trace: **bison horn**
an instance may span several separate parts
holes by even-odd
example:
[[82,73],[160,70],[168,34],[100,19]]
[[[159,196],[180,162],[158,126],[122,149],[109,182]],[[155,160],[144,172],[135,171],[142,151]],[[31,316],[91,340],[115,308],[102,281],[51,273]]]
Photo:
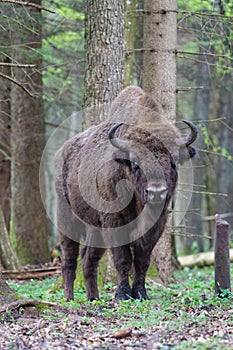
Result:
[[190,121],[185,120],[181,120],[190,127],[191,131],[189,135],[183,139],[183,145],[187,147],[193,143],[196,139],[198,134],[198,130],[196,126]]
[[127,146],[128,142],[123,140],[118,139],[120,138],[115,138],[115,133],[118,128],[125,123],[122,122],[120,123],[114,124],[111,128],[108,133],[108,138],[110,142],[112,145],[113,146],[121,150],[125,151],[127,150]]

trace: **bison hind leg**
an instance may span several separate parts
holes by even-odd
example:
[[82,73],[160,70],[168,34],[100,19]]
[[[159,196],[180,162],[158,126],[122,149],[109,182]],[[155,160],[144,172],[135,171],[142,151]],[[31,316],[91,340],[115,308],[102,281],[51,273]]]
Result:
[[77,260],[79,252],[79,244],[60,232],[61,255],[62,267],[62,271],[64,287],[64,295],[65,299],[69,301],[74,299],[74,282],[76,275]]
[[82,264],[84,279],[85,281],[87,300],[93,301],[91,300],[99,299],[97,280],[98,267],[99,261],[103,255],[105,251],[105,248],[98,248],[94,247],[84,246],[81,252]]

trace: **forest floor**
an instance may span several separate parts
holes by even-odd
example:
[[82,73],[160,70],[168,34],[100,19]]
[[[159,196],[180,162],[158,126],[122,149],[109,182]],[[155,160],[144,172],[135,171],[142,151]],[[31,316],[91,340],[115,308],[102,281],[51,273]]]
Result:
[[75,301],[67,302],[63,299],[60,278],[49,278],[41,280],[19,281],[8,281],[12,288],[23,298],[30,298],[53,302],[53,306],[40,304],[36,306],[20,307],[5,311],[0,314],[0,349],[88,349],[134,349],[138,350],[169,349],[233,349],[233,321],[232,294],[228,291],[224,291],[218,298],[214,294],[214,274],[212,268],[194,269],[175,272],[176,281],[165,287],[157,283],[154,278],[148,277],[147,282],[148,295],[152,298],[148,301],[129,301],[115,302],[114,297],[115,286],[109,284],[104,286],[100,291],[102,299],[92,302],[85,301],[85,291],[82,286],[76,287]]

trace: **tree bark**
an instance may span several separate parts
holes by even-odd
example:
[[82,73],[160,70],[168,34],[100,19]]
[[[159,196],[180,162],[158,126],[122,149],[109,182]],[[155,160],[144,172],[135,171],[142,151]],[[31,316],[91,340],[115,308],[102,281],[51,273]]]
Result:
[[[144,19],[144,46],[145,50],[143,58],[143,74],[142,81],[143,89],[151,94],[155,100],[160,105],[163,116],[174,123],[176,116],[176,44],[177,22],[176,18],[177,4],[176,0],[144,0],[144,10],[146,11]],[[170,215],[168,220],[167,227],[153,251],[153,255],[159,275],[162,281],[166,283],[172,276],[171,249],[171,235],[172,219]]]
[[[6,79],[1,78],[0,87],[0,206],[2,209],[7,229],[9,232],[10,224],[10,185],[11,169],[10,158],[11,154],[10,149],[10,129],[11,125],[10,118],[10,110],[11,106],[10,99],[10,93],[11,85],[10,81]],[[1,25],[5,29],[1,31],[0,42],[1,47],[0,60],[5,63],[10,63],[9,52],[4,48],[10,37],[9,34],[9,23],[7,19],[6,19],[9,15],[9,7],[5,4],[1,4],[1,14],[5,15],[2,17]],[[11,71],[10,67],[2,66],[0,68],[0,72],[5,75],[9,76],[11,75]]]
[[[86,23],[85,21],[86,36],[85,40],[86,46],[86,58],[84,104],[85,107],[94,106],[112,101],[123,87],[124,46],[124,1],[110,0],[96,0],[98,1],[86,0]],[[93,120],[92,123],[97,121]]]
[[[137,0],[131,0],[129,1],[125,0],[125,12],[129,12],[128,16],[125,16],[125,35],[126,51],[129,49],[134,49],[135,45],[135,41],[137,25],[137,17],[132,15],[131,11],[136,9],[137,4]],[[133,78],[134,68],[134,55],[131,51],[131,54],[126,52],[124,66],[124,85],[126,86],[131,85],[134,77]]]
[[6,227],[4,218],[2,210],[0,205],[0,260],[5,269],[9,269],[13,269],[12,270],[21,268],[18,259],[14,250],[11,244],[8,232]]
[[[200,38],[200,46],[199,50],[200,54],[200,62],[198,65],[198,75],[196,81],[196,86],[203,86],[202,90],[196,90],[194,112],[193,118],[200,121],[204,120],[208,120],[210,107],[211,95],[211,69],[209,64],[213,63],[213,58],[211,57],[202,56],[201,54],[206,51],[206,47],[205,43],[207,42],[206,34],[203,32]],[[203,233],[203,216],[204,196],[200,193],[193,193],[189,207],[189,211],[186,215],[185,222],[189,232],[194,235],[200,235],[194,237],[190,236],[184,238],[184,253],[189,255],[192,251],[192,246],[194,242],[197,242],[197,251],[200,252],[204,251],[204,241],[201,236]],[[194,173],[194,182],[196,191],[200,190],[199,186],[205,185],[205,177],[207,170],[204,166],[206,163],[206,154],[200,151],[192,161]],[[203,134],[198,139],[196,145],[199,149],[205,149],[204,138]],[[210,183],[214,184],[214,178]]]
[[227,221],[217,218],[215,226],[215,293],[218,294],[224,289],[231,290],[230,273],[230,266],[229,243],[229,225]]
[[[224,213],[231,212],[233,207],[233,183],[232,178],[233,164],[232,160],[228,160],[228,156],[233,155],[233,144],[232,140],[233,120],[233,104],[232,100],[233,82],[233,73],[228,73],[223,76],[220,87],[219,99],[218,114],[220,116],[226,118],[220,128],[219,142],[225,157],[218,157],[217,168],[217,192],[227,194],[227,197],[220,200],[216,200],[216,212],[220,213]],[[229,217],[228,221],[232,228],[233,226],[233,218]]]
[[[9,232],[10,224],[10,189],[11,167],[10,158],[11,154],[10,149],[10,103],[10,82],[5,79],[0,85],[0,97],[1,95],[0,104],[0,206],[2,209],[7,229]],[[4,74],[10,76],[10,67],[0,67],[0,71]]]
[[[30,97],[22,88],[14,84],[12,86],[12,134],[11,138],[12,154],[12,214],[13,230],[12,237],[15,248],[22,264],[47,262],[49,258],[48,241],[48,230],[46,214],[41,199],[39,184],[39,171],[40,161],[44,145],[44,124],[42,100],[42,60],[40,52],[41,44],[41,10],[34,8],[28,8],[16,7],[17,17],[22,19],[24,25],[16,24],[11,33],[14,45],[12,53],[15,62],[25,62],[36,65],[35,70],[14,68],[13,73],[14,78],[30,90],[34,97]],[[40,5],[40,1],[35,0],[34,3]]]
[[6,304],[8,304],[14,301],[19,298],[18,297],[17,294],[10,288],[2,276],[1,271],[0,274],[0,306],[2,306]]
[[[95,1],[87,0],[86,5],[86,19],[85,23],[86,35],[86,58],[84,102],[84,107],[91,107],[98,106],[102,104],[112,102],[123,88],[124,76],[124,0],[101,0]],[[105,275],[101,276],[104,282],[109,280],[113,281],[117,281],[116,275],[112,260],[109,255],[109,250],[100,264],[101,265],[101,271],[105,271]],[[101,121],[100,114],[95,112],[93,107],[90,114],[93,118],[84,120],[84,129]],[[115,276],[112,275],[114,270]],[[105,264],[105,269],[102,268]]]

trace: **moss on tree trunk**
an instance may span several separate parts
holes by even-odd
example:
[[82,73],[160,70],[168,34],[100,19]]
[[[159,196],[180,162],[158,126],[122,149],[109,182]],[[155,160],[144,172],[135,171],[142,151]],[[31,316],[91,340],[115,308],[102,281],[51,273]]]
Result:
[[12,302],[18,299],[19,299],[18,295],[11,289],[3,278],[1,272],[0,274],[0,306],[11,303]]

